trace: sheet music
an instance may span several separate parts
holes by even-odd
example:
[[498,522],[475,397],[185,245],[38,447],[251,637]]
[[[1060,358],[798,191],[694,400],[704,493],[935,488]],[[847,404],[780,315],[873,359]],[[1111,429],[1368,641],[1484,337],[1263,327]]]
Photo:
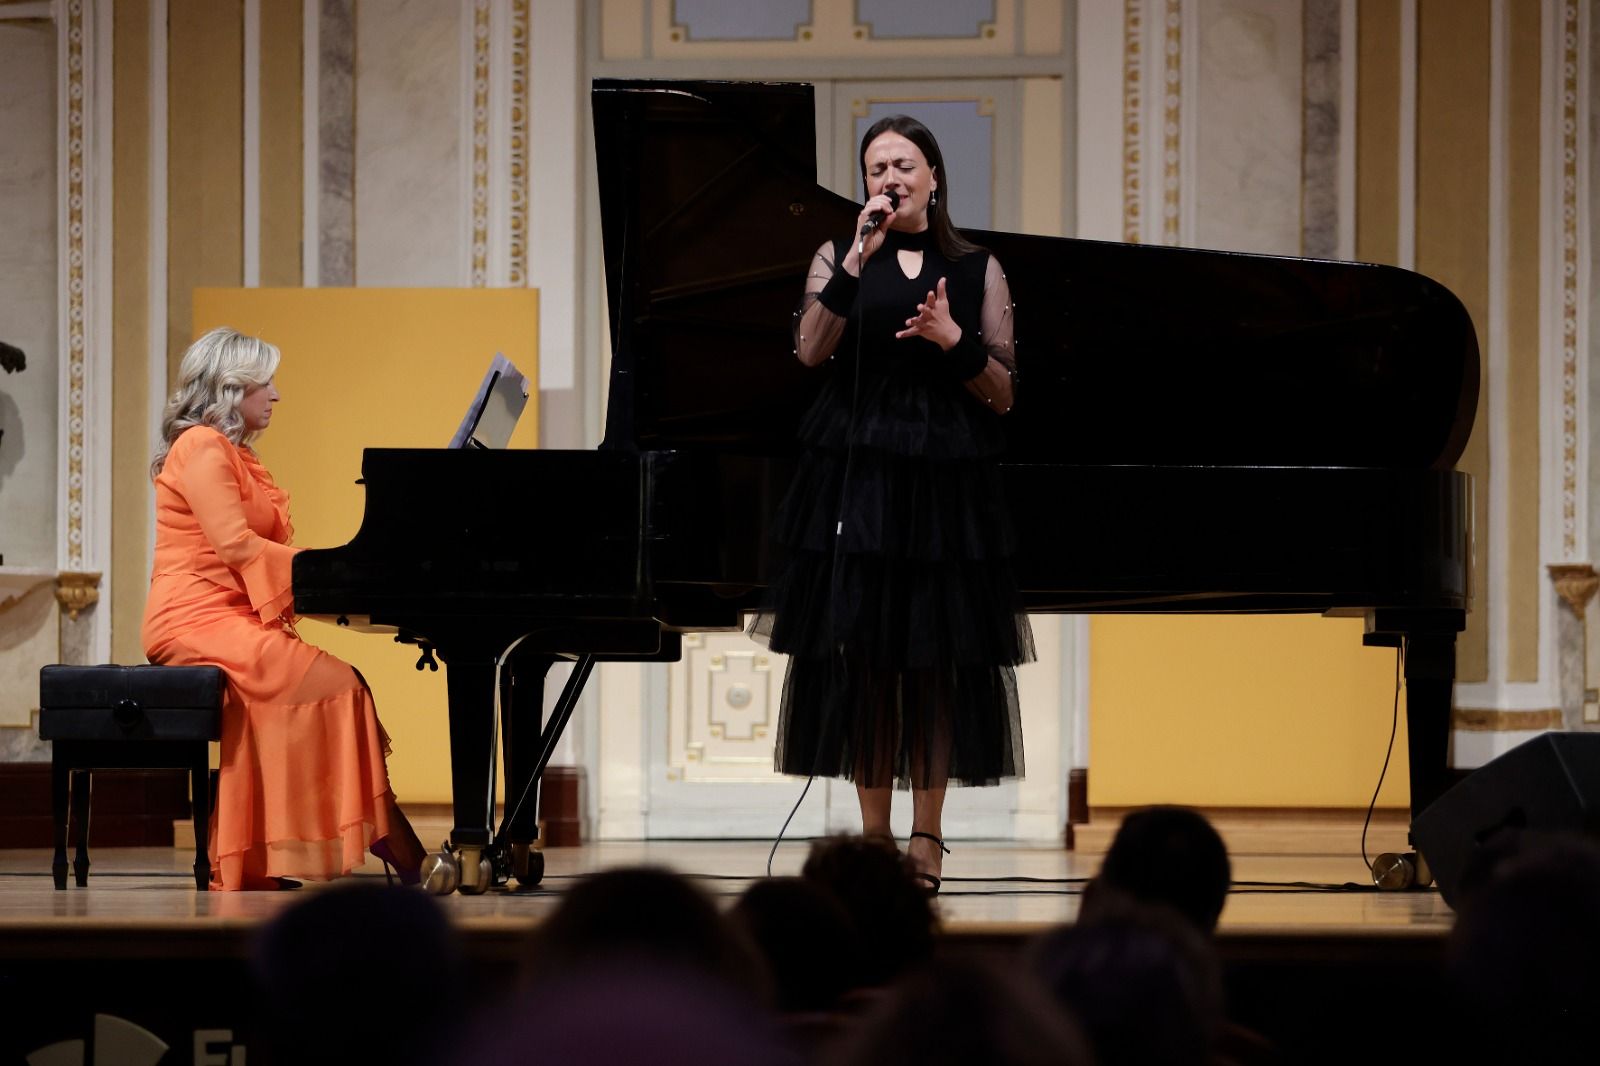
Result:
[[502,353],[496,353],[459,427],[450,441],[449,447],[505,448],[508,443],[528,399],[529,381]]

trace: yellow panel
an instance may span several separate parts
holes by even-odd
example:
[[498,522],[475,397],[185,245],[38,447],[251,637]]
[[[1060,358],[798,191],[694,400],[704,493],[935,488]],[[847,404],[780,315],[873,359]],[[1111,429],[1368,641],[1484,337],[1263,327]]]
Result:
[[[112,389],[112,508],[115,515],[141,515],[149,510],[148,467],[151,436],[147,413],[148,371],[149,138],[150,14],[147,0],[127,0],[113,8],[114,94],[113,170]],[[113,661],[136,664],[143,661],[140,627],[149,581],[147,521],[119,521],[112,524],[110,603]]]
[[302,67],[303,35],[302,3],[298,0],[274,0],[261,6],[261,65],[260,244],[261,284],[267,286],[298,286],[303,280],[301,248],[303,233],[303,74]]
[[600,7],[600,44],[601,58],[605,60],[643,59],[645,49],[645,0],[602,0]]
[[[1488,183],[1489,127],[1490,0],[1420,0],[1419,17],[1416,269],[1446,285],[1463,301],[1485,352],[1487,336],[1489,197]],[[1488,519],[1488,384],[1482,377],[1473,431],[1458,467],[1474,477],[1477,548],[1473,562],[1475,606],[1457,643],[1457,678],[1464,682],[1484,681],[1488,675],[1487,600],[1492,591],[1485,577],[1491,531]]]
[[1023,30],[1023,52],[1027,55],[1057,55],[1062,51],[1065,20],[1065,6],[1057,0],[1023,0],[1022,10]]
[[1022,81],[1022,144],[1021,205],[1020,230],[1025,233],[1049,236],[1062,236],[1063,140],[1064,121],[1063,84],[1059,78],[1030,78]]
[[175,381],[192,316],[191,293],[199,286],[236,285],[242,282],[243,230],[243,64],[242,0],[170,0],[168,11],[168,378]]
[[[455,430],[495,352],[501,352],[533,380],[537,380],[538,292],[526,289],[199,289],[194,294],[194,335],[224,323],[274,342],[284,353],[276,381],[283,397],[258,450],[277,481],[290,492],[297,546],[330,547],[346,544],[359,528],[365,498],[356,483],[365,447],[444,447]],[[391,636],[353,633],[308,621],[300,626],[302,637],[354,664],[371,683],[384,724],[393,739],[390,776],[401,802],[449,802],[450,796],[445,674],[415,672],[416,649],[394,645]],[[512,439],[512,447],[533,448],[539,439],[536,389]]]
[[[1096,807],[1134,806],[1162,802],[1214,806],[1361,807],[1370,801],[1383,761],[1394,703],[1395,652],[1362,647],[1362,621],[1311,616],[1103,616],[1091,619],[1089,804]],[[1403,696],[1400,730],[1379,804],[1404,807],[1409,800]]]
[[1400,86],[1399,53],[1400,18],[1397,0],[1361,0],[1358,13],[1356,239],[1359,260],[1393,264],[1398,259]]
[[1539,595],[1545,579],[1540,557],[1540,335],[1540,77],[1541,10],[1537,4],[1511,4],[1507,11],[1509,56],[1507,116],[1507,212],[1508,260],[1506,267],[1507,342],[1506,409],[1509,421],[1506,490],[1508,583],[1506,588],[1507,638],[1505,656],[1507,681],[1536,681],[1539,677]]

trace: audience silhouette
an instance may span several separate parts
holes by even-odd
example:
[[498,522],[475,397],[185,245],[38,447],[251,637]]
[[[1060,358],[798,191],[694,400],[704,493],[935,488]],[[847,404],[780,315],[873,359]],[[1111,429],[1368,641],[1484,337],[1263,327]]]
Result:
[[258,991],[255,997],[257,1042],[251,1049],[251,1063],[320,1066],[366,1061],[395,1066],[432,1062],[466,1005],[467,978],[458,939],[441,907],[431,897],[418,892],[357,881],[314,891],[264,925],[253,947],[251,970]]

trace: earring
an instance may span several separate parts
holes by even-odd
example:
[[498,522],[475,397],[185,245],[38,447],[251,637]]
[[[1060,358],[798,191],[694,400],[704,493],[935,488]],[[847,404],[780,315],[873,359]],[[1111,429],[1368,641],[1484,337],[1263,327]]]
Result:
[[937,203],[937,194],[935,190],[934,192],[930,193],[929,206],[930,211],[936,207]]

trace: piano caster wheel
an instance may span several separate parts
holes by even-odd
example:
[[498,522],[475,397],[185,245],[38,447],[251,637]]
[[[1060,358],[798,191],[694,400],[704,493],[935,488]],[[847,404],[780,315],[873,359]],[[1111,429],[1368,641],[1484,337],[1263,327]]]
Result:
[[1418,853],[1381,853],[1374,861],[1372,871],[1374,885],[1383,890],[1423,889],[1431,885],[1433,878],[1425,859]]
[[513,869],[518,885],[523,888],[534,888],[541,882],[545,868],[545,858],[542,851],[533,849],[527,845],[514,845],[513,858]]
[[421,879],[424,890],[433,895],[444,896],[455,892],[460,883],[460,867],[455,857],[447,851],[427,854],[421,865]]
[[480,848],[464,848],[460,851],[458,861],[461,874],[457,890],[464,895],[481,895],[493,885],[495,879],[492,859]]

